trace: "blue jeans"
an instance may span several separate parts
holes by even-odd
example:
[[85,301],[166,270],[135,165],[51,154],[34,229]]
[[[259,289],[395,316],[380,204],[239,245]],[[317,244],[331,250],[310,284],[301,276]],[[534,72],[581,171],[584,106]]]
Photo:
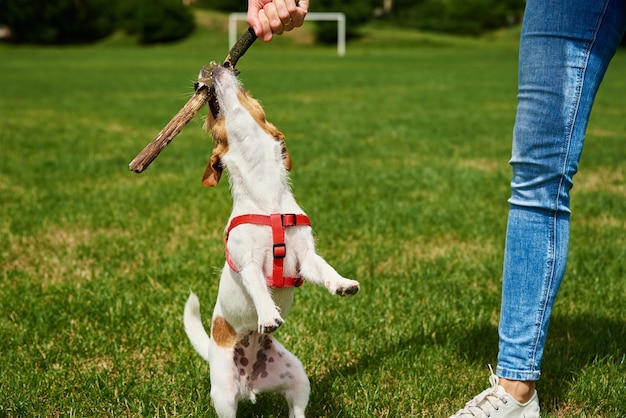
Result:
[[582,150],[588,120],[598,87],[626,29],[626,0],[528,0],[520,39],[518,107],[514,131],[511,164],[513,168],[512,191],[507,229],[504,266],[497,375],[514,380],[538,380],[547,331],[553,305],[565,271],[569,243],[570,193]]

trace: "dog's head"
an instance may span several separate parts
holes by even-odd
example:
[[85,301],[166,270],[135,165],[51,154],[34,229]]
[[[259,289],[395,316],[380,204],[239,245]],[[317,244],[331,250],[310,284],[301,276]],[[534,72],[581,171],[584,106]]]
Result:
[[291,161],[285,145],[284,136],[273,124],[266,120],[265,112],[262,107],[243,87],[237,78],[234,70],[217,65],[210,73],[210,83],[212,91],[211,98],[208,104],[209,110],[204,126],[205,130],[210,131],[215,144],[210,160],[203,176],[202,182],[204,186],[216,186],[220,179],[224,168],[222,158],[228,151],[228,133],[226,127],[226,114],[228,107],[220,103],[226,89],[235,88],[238,101],[247,111],[261,128],[269,135],[281,144],[284,165],[287,170],[291,170]]

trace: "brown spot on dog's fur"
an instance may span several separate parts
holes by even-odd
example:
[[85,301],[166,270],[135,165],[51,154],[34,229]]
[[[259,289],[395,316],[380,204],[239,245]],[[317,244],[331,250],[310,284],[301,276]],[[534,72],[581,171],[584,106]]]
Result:
[[218,346],[223,347],[233,347],[235,344],[237,335],[233,327],[222,317],[217,316],[213,321],[211,331],[212,337]]
[[267,366],[267,357],[263,351],[264,350],[260,350],[257,354],[257,360],[253,365],[252,370],[251,381],[255,381],[260,378],[263,379],[268,377]]
[[249,360],[248,359],[245,355],[245,350],[241,347],[236,347],[234,351],[234,354],[233,359],[235,363],[238,363],[245,367],[249,364]]
[[249,335],[244,337],[240,340],[240,344],[244,347],[248,348],[250,344],[249,340],[249,336],[253,334],[251,332]]

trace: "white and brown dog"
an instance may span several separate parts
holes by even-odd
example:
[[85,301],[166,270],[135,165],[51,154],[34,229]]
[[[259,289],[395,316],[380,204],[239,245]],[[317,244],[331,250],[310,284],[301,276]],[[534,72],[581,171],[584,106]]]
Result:
[[283,134],[267,121],[261,105],[244,90],[232,70],[217,66],[210,74],[217,102],[211,103],[207,124],[216,143],[202,183],[208,186],[217,185],[224,167],[228,170],[234,206],[226,229],[226,262],[221,274],[217,299],[212,318],[211,335],[207,335],[201,321],[198,298],[192,293],[185,306],[184,317],[185,330],[196,351],[210,364],[211,398],[219,418],[235,417],[239,400],[246,398],[254,401],[257,393],[270,391],[282,393],[287,400],[291,417],[303,417],[310,393],[309,381],[300,361],[270,334],[281,326],[292,304],[295,288],[305,281],[323,285],[333,294],[344,296],[352,295],[359,291],[359,282],[343,277],[316,253],[309,219],[295,201],[289,186],[288,175],[290,160],[285,148]]

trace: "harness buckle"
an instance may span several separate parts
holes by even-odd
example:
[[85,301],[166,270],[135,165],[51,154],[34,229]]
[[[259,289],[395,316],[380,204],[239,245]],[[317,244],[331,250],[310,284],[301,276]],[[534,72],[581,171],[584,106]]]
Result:
[[295,226],[297,223],[297,218],[295,213],[290,213],[292,214],[281,214],[281,223],[283,227]]
[[273,256],[276,260],[276,258],[280,259],[285,258],[286,254],[286,247],[285,243],[277,243],[273,244]]

